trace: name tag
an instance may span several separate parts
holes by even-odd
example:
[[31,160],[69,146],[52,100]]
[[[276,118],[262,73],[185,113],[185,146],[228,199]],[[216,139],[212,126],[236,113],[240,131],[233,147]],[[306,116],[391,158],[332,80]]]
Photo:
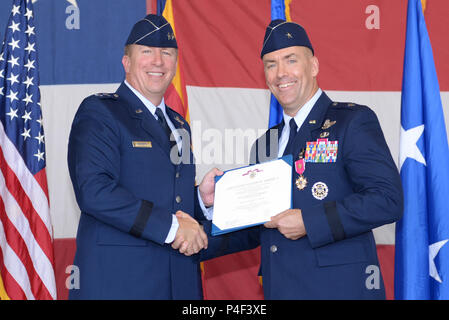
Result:
[[138,148],[152,148],[152,144],[151,141],[132,141],[132,143],[133,147]]

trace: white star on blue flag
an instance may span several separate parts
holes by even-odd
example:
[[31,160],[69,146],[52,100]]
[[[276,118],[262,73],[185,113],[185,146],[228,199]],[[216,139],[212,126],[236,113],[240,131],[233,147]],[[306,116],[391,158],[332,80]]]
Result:
[[447,203],[449,192],[449,150],[438,81],[431,47],[420,0],[409,0],[408,7],[407,26],[402,93],[401,124],[400,170],[404,193],[404,217],[396,225],[395,262],[395,299],[449,299],[449,246],[445,245],[449,238],[449,214]]

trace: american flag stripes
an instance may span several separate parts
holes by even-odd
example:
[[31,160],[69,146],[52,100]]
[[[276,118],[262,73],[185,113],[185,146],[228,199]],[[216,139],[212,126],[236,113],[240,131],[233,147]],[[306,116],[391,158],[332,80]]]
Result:
[[0,170],[0,270],[6,292],[11,299],[56,299],[56,291],[53,256],[53,232],[50,217],[46,174],[45,169],[45,144],[40,99],[36,34],[33,18],[33,9],[31,0],[14,0],[0,56]]

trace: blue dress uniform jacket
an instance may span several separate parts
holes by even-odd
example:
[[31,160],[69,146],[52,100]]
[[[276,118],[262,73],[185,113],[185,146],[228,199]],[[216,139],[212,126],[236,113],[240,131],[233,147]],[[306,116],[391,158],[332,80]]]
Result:
[[[76,197],[81,213],[77,235],[77,247],[74,264],[80,269],[80,289],[70,290],[70,299],[202,299],[202,290],[198,259],[197,255],[186,257],[164,243],[172,223],[172,216],[178,209],[193,215],[198,206],[194,187],[195,169],[189,143],[183,146],[183,153],[189,152],[190,163],[173,164],[170,158],[168,137],[151,113],[123,82],[115,94],[101,94],[90,96],[83,101],[74,119],[69,140],[68,165]],[[166,112],[177,129],[185,129],[190,134],[188,123],[177,113],[167,107]]]
[[[305,156],[306,142],[314,142],[324,137],[330,141],[339,141],[336,162],[306,162],[303,175],[307,180],[307,186],[301,190],[295,185],[299,175],[293,167],[292,188],[292,207],[301,209],[307,235],[297,240],[288,240],[276,229],[259,228],[261,248],[261,273],[263,277],[265,299],[385,299],[385,294],[372,229],[396,221],[401,217],[403,209],[403,200],[401,183],[399,175],[388,148],[375,113],[367,107],[348,103],[333,103],[324,92],[316,103],[293,141],[293,161],[299,160],[299,155]],[[269,155],[277,158],[277,152],[269,149],[270,135],[282,131],[282,125],[277,125],[256,141],[252,153],[256,162]],[[318,181],[327,186],[327,191],[311,190]],[[259,157],[258,153],[262,144],[266,146],[267,154]],[[319,197],[326,196],[320,200],[315,198],[314,194]]]

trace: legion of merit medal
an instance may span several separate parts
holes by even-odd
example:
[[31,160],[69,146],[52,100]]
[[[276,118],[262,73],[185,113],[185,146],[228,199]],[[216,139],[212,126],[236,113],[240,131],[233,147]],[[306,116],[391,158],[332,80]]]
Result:
[[299,190],[303,190],[307,185],[307,178],[303,175],[305,168],[305,159],[303,158],[301,158],[295,162],[295,169],[299,176],[296,180],[296,185]]

